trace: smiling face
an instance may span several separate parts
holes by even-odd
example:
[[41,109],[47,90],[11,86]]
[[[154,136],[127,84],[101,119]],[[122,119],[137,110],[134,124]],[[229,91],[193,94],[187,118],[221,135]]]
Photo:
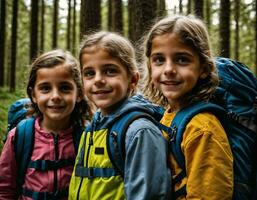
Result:
[[152,40],[152,46],[150,58],[150,65],[152,73],[152,80],[154,84],[163,94],[168,100],[169,104],[179,110],[181,100],[184,96],[192,90],[197,83],[198,79],[205,76],[200,67],[199,55],[190,47],[181,42],[181,40],[173,33],[168,33],[163,35],[157,36]]
[[82,73],[84,84],[84,90],[86,95],[101,111],[103,115],[105,115],[113,111],[117,103],[118,103],[122,100],[129,95],[130,89],[136,86],[137,80],[136,75],[129,76],[127,71],[120,61],[120,60],[112,56],[106,51],[101,48],[94,47],[90,47],[85,49],[83,54],[81,58],[82,68]]
[[34,103],[37,104],[38,108],[42,114],[43,118],[41,126],[49,131],[53,131],[56,129],[64,129],[70,127],[70,116],[74,108],[77,101],[79,101],[78,94],[77,86],[72,77],[71,73],[66,66],[62,65],[58,65],[51,68],[42,68],[37,71],[37,75],[35,85],[32,92],[32,98]]

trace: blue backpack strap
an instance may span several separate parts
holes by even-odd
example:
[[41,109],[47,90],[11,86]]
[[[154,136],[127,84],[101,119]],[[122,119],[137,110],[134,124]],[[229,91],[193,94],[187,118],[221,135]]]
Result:
[[19,189],[21,190],[22,186],[23,185],[27,167],[30,160],[34,144],[34,126],[35,118],[31,117],[32,118],[25,119],[20,122],[17,126],[16,129],[14,147],[15,154],[18,172],[17,173],[17,184]]
[[151,120],[153,123],[158,124],[156,120],[148,113],[141,110],[128,110],[130,111],[124,113],[116,119],[115,119],[113,124],[109,130],[109,131],[107,135],[107,146],[108,154],[116,170],[123,176],[124,176],[125,151],[125,139],[127,130],[130,124],[135,120],[141,118],[145,118]]
[[[177,175],[173,181],[174,184],[181,181],[186,175],[185,166],[185,158],[183,153],[181,149],[181,144],[183,137],[183,135],[187,125],[192,118],[197,114],[201,112],[211,112],[219,116],[226,116],[225,111],[224,109],[217,105],[212,103],[200,102],[193,104],[182,109],[176,114],[171,124],[171,136],[170,145],[172,153],[175,159],[182,170],[180,174]],[[187,188],[183,187],[175,193],[175,196],[179,196],[184,193],[185,195],[186,191],[186,189]]]

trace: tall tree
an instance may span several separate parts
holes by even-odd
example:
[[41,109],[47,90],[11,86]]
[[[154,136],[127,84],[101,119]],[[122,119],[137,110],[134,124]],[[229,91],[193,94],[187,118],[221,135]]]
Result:
[[52,48],[56,48],[58,44],[58,17],[59,13],[58,15],[59,4],[59,0],[54,0],[54,5],[53,20],[53,25],[52,32],[53,36],[52,39],[53,37],[52,44]]
[[204,4],[203,0],[194,0],[194,14],[200,18],[203,19],[204,15],[203,14],[203,10]]
[[68,0],[68,9],[67,24],[67,37],[66,41],[67,45],[66,46],[69,51],[71,47],[71,39],[70,41],[71,37],[71,0]]
[[134,41],[137,42],[143,35],[146,30],[147,32],[147,30],[153,22],[157,15],[156,11],[157,9],[157,4],[156,0],[134,0],[132,1],[134,5],[133,7],[134,9],[134,18],[135,18],[132,29],[134,33],[134,38],[130,38]]
[[112,9],[111,7],[111,20],[112,26],[111,24],[112,29],[110,29],[116,32],[123,33],[123,23],[122,6],[122,0],[111,0],[112,4],[111,2]]
[[206,17],[206,22],[209,33],[211,30],[211,4],[210,0],[206,0],[206,8],[205,6],[206,10],[205,8],[206,12],[206,16],[205,19]]
[[230,0],[221,0],[220,2],[220,6],[219,23],[219,29],[220,47],[220,55],[224,57],[230,57]]
[[157,14],[159,17],[166,16],[167,12],[166,11],[166,4],[165,0],[157,0],[157,7],[158,13]]
[[92,31],[99,30],[101,27],[101,0],[93,0],[95,1],[89,0],[81,0],[81,15],[80,26],[80,30],[81,36],[82,36],[87,33]]
[[133,29],[135,25],[134,26],[135,21],[134,10],[134,0],[128,0],[128,16],[129,24],[128,27],[129,25],[128,33],[129,37],[133,42],[135,39],[135,33]]
[[112,4],[113,0],[108,0],[108,30],[110,30],[111,32],[112,28],[112,12],[113,14],[112,7],[113,7]]
[[0,3],[0,12],[1,10],[0,19],[0,86],[4,86],[4,76],[5,52],[5,39],[6,25],[5,20],[6,22],[5,14],[6,16],[6,2],[5,0],[1,0]]
[[73,3],[73,23],[72,28],[73,26],[72,31],[72,46],[73,44],[72,49],[73,54],[75,54],[76,44],[76,37],[77,39],[76,32],[76,25],[77,27],[76,19],[77,21],[76,12],[76,0],[74,0]]
[[192,5],[191,6],[192,2],[191,0],[188,0],[187,7],[187,14],[190,14],[191,13],[191,9]]
[[240,45],[239,41],[240,37],[239,39],[239,29],[240,13],[240,0],[236,0],[234,1],[235,9],[234,7],[235,16],[234,14],[235,26],[235,39],[234,37],[235,46],[234,51],[235,49],[235,59],[238,60],[239,60],[239,43]]
[[45,23],[45,7],[44,0],[41,0],[41,28],[40,43],[40,49],[43,53],[44,49],[44,40],[46,39],[44,39]]
[[13,0],[12,11],[12,22],[11,39],[11,66],[10,83],[10,91],[13,92],[15,91],[16,81],[16,62],[17,38],[18,19],[18,7],[19,1],[17,0]]
[[32,60],[37,56],[38,50],[38,24],[39,8],[39,4],[38,0],[32,0],[31,3],[31,10],[30,27],[30,60]]
[[179,13],[182,14],[183,12],[183,7],[182,0],[179,0]]

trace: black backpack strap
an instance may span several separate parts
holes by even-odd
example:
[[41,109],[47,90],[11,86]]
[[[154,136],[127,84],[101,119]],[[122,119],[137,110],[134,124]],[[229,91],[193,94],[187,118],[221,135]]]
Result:
[[74,159],[69,158],[67,159],[62,159],[55,161],[57,160],[38,160],[34,161],[30,160],[28,164],[27,168],[33,168],[37,170],[44,171],[51,170],[55,170],[68,166],[73,166],[75,162]]
[[84,130],[84,127],[80,126],[81,125],[76,124],[73,129],[73,140],[76,154],[78,153],[79,145],[81,136]]
[[68,188],[62,189],[64,190],[56,191],[55,193],[45,192],[38,192],[34,191],[24,188],[22,190],[22,194],[25,196],[32,198],[34,200],[56,200],[61,199],[68,196]]
[[23,185],[27,167],[31,157],[34,144],[34,126],[35,118],[31,117],[32,118],[25,119],[20,122],[19,123],[16,128],[15,137],[14,147],[15,155],[17,166],[18,171],[17,172],[17,185],[21,193],[22,184]]
[[148,119],[157,125],[160,124],[151,115],[145,112],[141,111],[136,111],[135,110],[124,113],[113,121],[113,124],[110,124],[109,127],[107,137],[107,150],[111,161],[115,168],[121,176],[124,176],[125,150],[125,139],[127,130],[130,124],[134,121],[140,118],[144,118]]

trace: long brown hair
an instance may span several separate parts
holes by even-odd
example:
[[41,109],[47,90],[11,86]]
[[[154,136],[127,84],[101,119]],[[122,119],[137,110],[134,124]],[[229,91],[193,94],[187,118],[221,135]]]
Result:
[[199,19],[192,15],[187,16],[177,15],[179,16],[167,17],[162,19],[155,24],[151,29],[144,39],[144,65],[147,70],[146,76],[144,78],[145,85],[144,88],[144,94],[150,99],[154,102],[166,107],[168,104],[166,97],[155,87],[151,80],[151,70],[149,60],[151,54],[152,42],[155,37],[163,35],[169,33],[175,33],[180,39],[183,43],[189,46],[198,53],[200,60],[200,66],[207,75],[207,77],[203,79],[199,79],[196,85],[192,91],[184,96],[183,99],[182,105],[189,104],[195,101],[203,100],[208,101],[216,87],[218,83],[218,78],[214,61],[214,59],[211,54],[211,50],[210,46],[209,37],[206,27],[203,21]]

